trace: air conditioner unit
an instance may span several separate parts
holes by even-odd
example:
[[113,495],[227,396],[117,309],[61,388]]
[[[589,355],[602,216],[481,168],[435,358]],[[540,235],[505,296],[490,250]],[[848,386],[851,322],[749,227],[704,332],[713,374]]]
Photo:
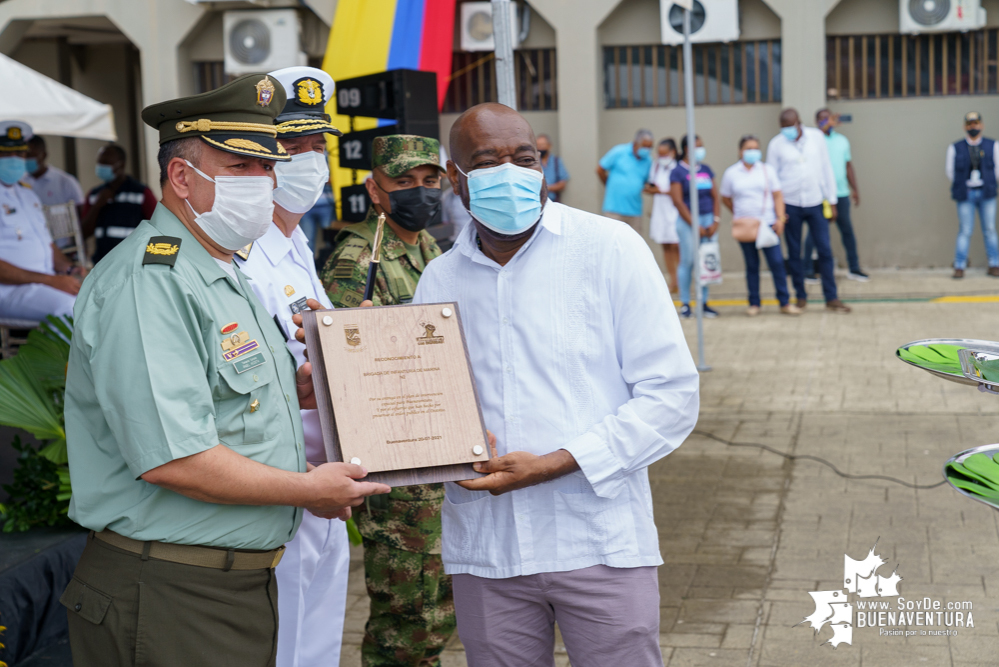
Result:
[[[495,51],[492,22],[492,2],[466,2],[461,5],[461,50],[466,51]],[[510,2],[511,43],[515,50],[519,45],[519,25],[517,21],[517,8],[515,2]]]
[[267,72],[287,67],[307,64],[307,58],[301,47],[301,25],[296,9],[270,9],[266,10],[228,10],[223,15],[224,38],[224,69],[227,74],[237,75],[256,72]]
[[986,11],[981,6],[981,0],[899,0],[900,22],[900,33],[911,33],[976,30],[986,25]]
[[[739,22],[738,0],[694,0],[691,18],[691,42],[727,42],[738,40],[740,35]],[[683,31],[683,9],[671,0],[660,0],[661,30],[663,44],[682,44],[684,40]]]

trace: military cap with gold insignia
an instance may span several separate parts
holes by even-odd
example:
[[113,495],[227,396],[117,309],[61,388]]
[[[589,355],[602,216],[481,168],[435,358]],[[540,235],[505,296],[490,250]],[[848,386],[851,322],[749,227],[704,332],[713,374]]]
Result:
[[316,68],[301,66],[295,66],[270,72],[270,76],[281,83],[287,94],[287,101],[276,121],[279,137],[294,137],[322,133],[330,133],[340,137],[343,133],[332,125],[326,107],[335,92],[335,84],[331,76],[324,71]]
[[32,129],[30,125],[22,121],[4,121],[0,123],[0,152],[8,152],[23,151],[27,150],[27,142],[33,135]]
[[445,170],[440,161],[440,142],[436,139],[414,135],[387,135],[374,138],[372,146],[372,168],[380,168],[389,178],[395,178],[416,167],[424,165],[431,165],[444,172]]
[[192,96],[167,101],[148,106],[142,112],[143,122],[159,131],[160,144],[189,137],[200,137],[208,146],[231,153],[287,162],[291,158],[276,139],[277,133],[274,122],[286,102],[285,91],[281,84],[264,73],[244,75],[212,91]]

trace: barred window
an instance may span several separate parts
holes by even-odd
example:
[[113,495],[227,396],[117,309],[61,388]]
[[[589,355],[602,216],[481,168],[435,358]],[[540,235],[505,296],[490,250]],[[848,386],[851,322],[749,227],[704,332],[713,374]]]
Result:
[[[497,101],[494,52],[454,52],[452,60],[452,72],[443,110],[444,113],[460,113],[477,104]],[[514,52],[515,80],[518,108],[523,111],[557,110],[557,85],[556,52],[554,48],[544,49],[523,49]]]
[[854,99],[983,94],[996,94],[999,90],[997,78],[997,28],[978,31],[913,35],[896,34],[828,37],[827,42],[827,94],[830,99]]
[[[711,105],[779,102],[781,98],[781,40],[763,40],[692,45],[695,105]],[[645,45],[641,46],[609,46],[604,48],[605,108],[654,107],[677,106],[685,104],[683,79],[684,69],[682,46]]]

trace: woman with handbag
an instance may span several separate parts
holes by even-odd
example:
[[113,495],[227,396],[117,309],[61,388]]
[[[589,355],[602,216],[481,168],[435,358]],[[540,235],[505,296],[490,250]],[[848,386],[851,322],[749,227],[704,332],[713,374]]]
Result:
[[759,251],[762,250],[772,274],[781,314],[798,315],[802,311],[795,305],[790,303],[784,260],[780,244],[780,236],[787,218],[779,179],[775,171],[763,162],[759,142],[756,137],[748,135],[739,140],[740,160],[725,171],[721,185],[721,200],[733,213],[732,235],[740,244],[745,260],[749,300],[748,317],[759,315],[761,304],[759,282]]
[[[698,165],[694,188],[698,196],[699,219],[693,222],[689,206],[690,202],[691,178],[688,154],[688,137],[684,136],[681,142],[680,160],[670,175],[672,199],[682,222],[678,221],[676,227],[680,245],[680,263],[678,269],[678,280],[682,305],[680,316],[688,319],[692,314],[690,306],[692,271],[699,270],[698,249],[700,244],[715,240],[720,221],[718,190],[714,182],[714,172],[702,161],[707,155],[700,137],[695,137],[694,154]],[[708,318],[716,318],[719,314],[707,304],[708,287],[704,285],[701,296],[704,316]]]
[[670,292],[674,293],[678,292],[677,269],[679,262],[679,238],[676,230],[678,214],[670,193],[670,175],[676,164],[677,147],[673,138],[665,138],[660,141],[657,148],[658,155],[651,169],[645,191],[653,196],[653,206],[650,221],[649,237],[653,242],[661,245],[668,276]]

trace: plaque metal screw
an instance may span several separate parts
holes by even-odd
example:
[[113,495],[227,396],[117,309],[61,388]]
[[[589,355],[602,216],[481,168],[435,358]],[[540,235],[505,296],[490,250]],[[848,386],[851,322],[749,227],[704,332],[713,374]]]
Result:
[[441,313],[444,318],[448,318],[452,316],[453,312],[450,308],[446,307],[444,307]]
[[355,465],[359,465],[361,464],[361,460],[357,457],[353,457],[350,461],[350,463]]
[[475,445],[472,450],[474,455],[479,456],[483,454],[484,452],[484,448],[480,445]]
[[324,325],[328,326],[332,326],[333,321],[332,317],[327,315],[323,317],[322,321]]

